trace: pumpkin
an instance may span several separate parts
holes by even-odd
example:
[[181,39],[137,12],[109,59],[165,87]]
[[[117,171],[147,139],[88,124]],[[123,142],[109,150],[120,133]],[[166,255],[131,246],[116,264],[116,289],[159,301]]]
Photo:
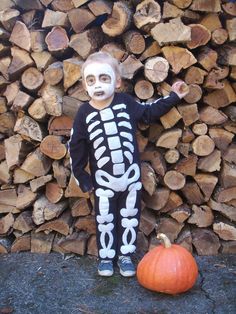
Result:
[[193,287],[197,279],[198,273],[198,266],[193,256],[183,247],[176,244],[172,244],[166,235],[161,233],[156,236],[162,243],[148,252],[141,260],[138,264],[137,269],[137,278],[139,283],[144,287],[150,290],[170,294],[178,294],[186,291]]

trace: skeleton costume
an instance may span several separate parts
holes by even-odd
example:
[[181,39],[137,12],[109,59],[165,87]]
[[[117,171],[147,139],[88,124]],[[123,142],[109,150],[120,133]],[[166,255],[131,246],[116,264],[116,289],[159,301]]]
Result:
[[[157,100],[150,104],[141,104],[137,102],[130,96],[124,93],[115,93],[112,103],[107,107],[103,109],[96,109],[88,103],[85,103],[80,107],[75,119],[71,134],[71,139],[69,143],[72,169],[75,178],[84,193],[94,189],[95,201],[95,208],[97,231],[97,241],[99,257],[106,260],[113,260],[118,255],[129,255],[135,251],[137,234],[140,215],[141,188],[140,171],[140,163],[136,134],[137,123],[140,121],[147,124],[157,121],[160,117],[166,113],[175,105],[179,103],[180,99],[175,92],[171,92],[169,96]],[[89,160],[91,175],[84,170]]]

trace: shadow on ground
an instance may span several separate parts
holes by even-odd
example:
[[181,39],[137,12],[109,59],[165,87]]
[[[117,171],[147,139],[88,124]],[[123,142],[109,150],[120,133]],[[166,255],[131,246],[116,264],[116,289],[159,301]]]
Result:
[[16,254],[0,255],[0,314],[14,313],[21,314],[75,314],[79,313],[94,314],[160,314],[195,313],[208,314],[212,313],[221,314],[236,314],[236,255],[225,255],[196,257],[199,268],[199,276],[195,285],[190,291],[180,295],[172,296],[152,292],[145,289],[139,285],[136,278],[124,278],[120,276],[117,268],[114,276],[109,278],[102,278],[97,275],[96,268],[97,263],[96,259],[88,257],[74,257],[66,260],[59,254],[54,253],[48,254],[20,253]]

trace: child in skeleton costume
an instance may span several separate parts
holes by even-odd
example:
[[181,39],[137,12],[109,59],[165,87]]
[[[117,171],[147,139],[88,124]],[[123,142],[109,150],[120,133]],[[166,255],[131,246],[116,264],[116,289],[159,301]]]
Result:
[[[137,235],[141,208],[141,195],[140,162],[138,148],[135,134],[138,122],[142,121],[147,124],[156,121],[178,103],[187,94],[179,92],[182,82],[175,83],[172,87],[172,91],[168,97],[158,99],[150,104],[141,104],[125,93],[116,93],[115,89],[119,87],[121,83],[118,61],[106,53],[99,52],[91,55],[83,65],[82,73],[84,86],[91,98],[90,102],[84,103],[79,109],[74,121],[69,144],[72,169],[75,178],[83,192],[90,192],[94,191],[97,232],[97,243],[100,262],[98,266],[98,273],[103,276],[111,276],[113,272],[113,262],[117,257],[121,275],[128,277],[135,275],[135,268],[130,258],[131,254],[135,252]],[[91,175],[84,170],[89,160]]]

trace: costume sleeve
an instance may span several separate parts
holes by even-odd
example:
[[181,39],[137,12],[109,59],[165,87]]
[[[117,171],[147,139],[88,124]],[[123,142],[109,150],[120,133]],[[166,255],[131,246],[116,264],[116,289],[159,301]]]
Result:
[[85,167],[87,166],[88,160],[88,146],[86,129],[85,124],[82,119],[80,111],[79,110],[75,118],[71,132],[71,137],[69,143],[70,161],[72,172],[78,184],[83,192],[89,192],[93,187],[91,177],[88,172],[85,171]]
[[168,112],[171,108],[180,103],[180,99],[176,93],[172,92],[169,95],[162,98],[160,98],[150,103],[140,103],[132,99],[131,109],[134,114],[135,118],[136,121],[140,121],[146,123],[144,124],[149,124],[156,121],[162,116]]

